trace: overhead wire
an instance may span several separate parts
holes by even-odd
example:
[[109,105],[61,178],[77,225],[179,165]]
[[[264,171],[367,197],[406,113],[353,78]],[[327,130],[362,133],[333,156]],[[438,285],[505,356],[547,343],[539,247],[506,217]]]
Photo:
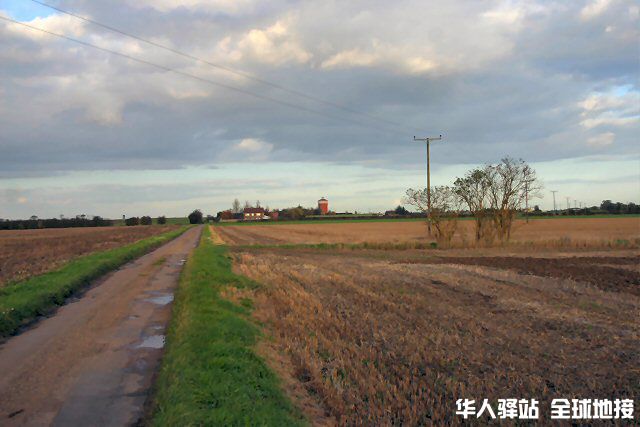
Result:
[[254,92],[249,90],[218,82],[189,73],[140,58],[124,53],[99,46],[82,40],[41,28],[4,16],[0,15],[0,19],[9,22],[16,24],[82,45],[86,47],[92,48],[117,56],[121,57],[159,69],[203,82],[215,86],[220,87],[266,101],[271,102],[294,109],[322,116],[327,118],[378,130],[395,134],[397,131],[380,126],[376,126],[349,118],[328,114],[322,111]]
[[[405,132],[407,127],[397,122],[364,112],[330,101],[309,94],[259,77],[252,74],[210,61],[194,55],[153,41],[112,26],[58,7],[39,0],[31,0],[32,2],[59,12],[115,33],[131,38],[172,53],[242,77],[296,96],[342,110],[346,112],[364,117],[370,120],[382,122],[386,124],[402,128]],[[414,131],[422,132],[421,130],[413,128]]]

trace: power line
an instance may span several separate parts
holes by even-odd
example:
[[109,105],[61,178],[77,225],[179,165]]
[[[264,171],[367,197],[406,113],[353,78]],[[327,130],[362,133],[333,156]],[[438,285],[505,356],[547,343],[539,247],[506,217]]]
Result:
[[[123,30],[99,22],[94,20],[60,8],[38,0],[30,0],[33,2],[42,6],[52,9],[118,34],[123,35],[175,54],[239,76],[258,83],[275,88],[284,92],[310,100],[373,120],[383,122],[389,125],[400,127],[405,127],[399,123],[360,111],[329,101],[317,97],[261,78],[249,73],[237,70],[230,67],[209,61],[196,56],[170,47],[141,37]],[[419,131],[419,129],[413,129]]]
[[220,87],[256,98],[275,103],[294,109],[299,110],[318,115],[335,120],[341,121],[366,127],[371,127],[381,131],[392,133],[398,133],[385,127],[374,126],[355,120],[333,115],[317,110],[257,93],[244,89],[218,82],[175,69],[139,58],[127,54],[102,47],[77,39],[61,34],[37,27],[0,15],[0,19],[9,22],[54,36],[108,53],[150,66],[169,72],[194,79],[214,86]]

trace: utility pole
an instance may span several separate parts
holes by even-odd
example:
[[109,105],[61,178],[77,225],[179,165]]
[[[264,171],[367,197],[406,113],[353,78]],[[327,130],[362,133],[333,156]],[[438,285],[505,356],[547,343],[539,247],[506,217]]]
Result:
[[570,208],[570,197],[568,196],[566,197],[567,211],[567,215],[569,214]]
[[433,137],[417,138],[414,135],[414,141],[419,141],[426,142],[427,152],[427,175],[426,179],[427,191],[427,207],[428,229],[429,235],[431,235],[431,206],[430,169],[430,142],[437,140],[442,140],[442,134],[437,137]]
[[554,215],[557,215],[556,204],[556,200],[555,195],[557,192],[557,190],[551,190],[553,197]]

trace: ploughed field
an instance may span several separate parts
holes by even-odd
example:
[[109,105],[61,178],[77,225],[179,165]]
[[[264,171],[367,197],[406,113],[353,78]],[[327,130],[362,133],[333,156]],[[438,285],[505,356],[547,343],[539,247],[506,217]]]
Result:
[[56,269],[66,262],[74,258],[94,252],[110,249],[126,245],[148,237],[166,232],[176,226],[134,226],[130,227],[98,227],[30,230],[0,230],[0,287],[10,282],[15,282],[21,280]]
[[[241,225],[237,226],[227,225],[216,229],[225,241],[233,245],[303,243],[309,244],[330,243],[388,243],[409,246],[432,241],[427,235],[425,221],[394,222],[390,221],[353,222],[337,222],[314,224]],[[519,219],[515,222],[511,241],[517,244],[533,244],[537,246],[563,247],[592,247],[613,245],[622,243],[638,246],[640,242],[640,217],[626,217],[624,218],[573,218],[535,219],[528,222]],[[461,220],[457,222],[459,231],[454,239],[454,246],[461,246],[472,241],[473,229],[473,220]]]
[[[248,242],[271,245],[290,242],[352,242],[424,235],[421,223],[361,223],[351,224],[215,227],[223,240],[237,244],[230,248],[235,270],[263,285],[254,290],[236,289],[227,296],[240,302],[247,298],[253,299],[253,315],[272,338],[262,351],[272,365],[285,379],[284,383],[295,402],[313,417],[314,423],[363,424],[367,425],[460,423],[463,419],[455,416],[457,399],[491,400],[495,412],[498,398],[539,399],[541,420],[548,420],[552,398],[637,399],[640,394],[640,271],[638,250],[545,252],[540,254],[480,249],[459,250],[369,249],[362,247],[246,246]],[[572,220],[546,220],[537,225],[589,237],[584,227],[591,223],[602,240],[637,234],[638,219],[603,224],[584,219]]]

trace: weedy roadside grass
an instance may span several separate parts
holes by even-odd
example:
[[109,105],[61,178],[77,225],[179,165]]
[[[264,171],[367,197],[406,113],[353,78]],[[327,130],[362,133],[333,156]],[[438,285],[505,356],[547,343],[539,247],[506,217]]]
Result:
[[147,238],[125,246],[95,253],[74,259],[58,269],[23,281],[10,284],[0,289],[0,337],[5,337],[14,333],[23,325],[31,321],[38,316],[48,313],[54,307],[64,304],[65,299],[89,284],[93,280],[115,269],[128,262],[145,254],[182,234],[189,227],[184,227],[159,235]]
[[255,282],[233,273],[226,247],[212,243],[210,229],[206,226],[199,244],[190,257],[182,273],[174,304],[172,320],[167,335],[167,346],[156,386],[154,408],[150,423],[159,426],[188,425],[305,425],[306,421],[281,390],[280,380],[256,353],[255,346],[260,336],[260,329],[249,318],[251,304],[236,304],[223,298],[222,294],[229,288],[254,288],[258,286]]

